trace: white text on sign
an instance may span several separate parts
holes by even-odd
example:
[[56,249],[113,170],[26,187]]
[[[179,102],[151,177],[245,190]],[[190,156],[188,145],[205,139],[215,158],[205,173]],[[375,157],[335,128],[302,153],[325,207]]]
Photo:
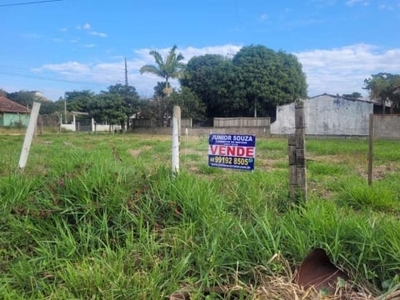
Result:
[[233,146],[217,145],[210,145],[210,154],[214,155],[225,156],[246,157],[250,157],[250,158],[254,157],[254,148],[252,147]]

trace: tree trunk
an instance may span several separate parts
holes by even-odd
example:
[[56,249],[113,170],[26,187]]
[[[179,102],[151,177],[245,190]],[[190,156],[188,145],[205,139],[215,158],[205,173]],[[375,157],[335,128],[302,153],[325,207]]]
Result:
[[382,114],[383,114],[387,113],[385,112],[386,106],[386,100],[383,100],[382,103]]
[[255,97],[254,102],[254,118],[257,118],[257,100]]

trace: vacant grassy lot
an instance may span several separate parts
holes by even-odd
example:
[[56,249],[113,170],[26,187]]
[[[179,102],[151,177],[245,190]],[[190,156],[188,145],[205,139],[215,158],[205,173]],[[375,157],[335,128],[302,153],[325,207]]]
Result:
[[237,285],[243,288],[242,299],[262,298],[259,289],[264,277],[273,274],[288,276],[314,246],[324,248],[335,263],[344,268],[358,284],[370,285],[371,292],[381,293],[399,282],[400,256],[400,143],[396,141],[375,141],[374,184],[367,187],[367,162],[368,140],[346,139],[306,140],[309,201],[298,208],[288,200],[288,174],[287,139],[258,139],[257,145],[256,171],[251,173],[209,168],[207,164],[207,139],[181,138],[181,173],[175,180],[170,175],[171,138],[161,136],[127,135],[57,134],[35,137],[27,167],[23,173],[16,169],[24,136],[0,135],[0,293],[3,299],[163,299],[183,286]]

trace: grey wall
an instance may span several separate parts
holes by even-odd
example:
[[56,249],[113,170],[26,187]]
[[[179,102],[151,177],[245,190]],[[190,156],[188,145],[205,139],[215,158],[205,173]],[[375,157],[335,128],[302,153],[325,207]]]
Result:
[[390,115],[387,114],[383,115],[374,115],[373,123],[374,125],[374,137],[376,138],[389,139],[400,139],[400,115]]
[[[369,133],[369,116],[373,111],[373,104],[369,102],[356,100],[351,100],[329,95],[322,95],[320,96],[304,100],[306,135],[344,135],[367,136]],[[271,124],[271,134],[294,134],[295,125],[294,116],[294,103],[277,107],[277,112],[276,121]]]

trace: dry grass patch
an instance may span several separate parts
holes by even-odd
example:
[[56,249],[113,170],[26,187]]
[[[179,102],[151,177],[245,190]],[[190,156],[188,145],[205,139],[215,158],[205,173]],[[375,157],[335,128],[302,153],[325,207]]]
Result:
[[129,149],[128,152],[130,155],[136,158],[142,153],[142,152],[151,150],[153,148],[150,146],[144,146],[137,149]]

